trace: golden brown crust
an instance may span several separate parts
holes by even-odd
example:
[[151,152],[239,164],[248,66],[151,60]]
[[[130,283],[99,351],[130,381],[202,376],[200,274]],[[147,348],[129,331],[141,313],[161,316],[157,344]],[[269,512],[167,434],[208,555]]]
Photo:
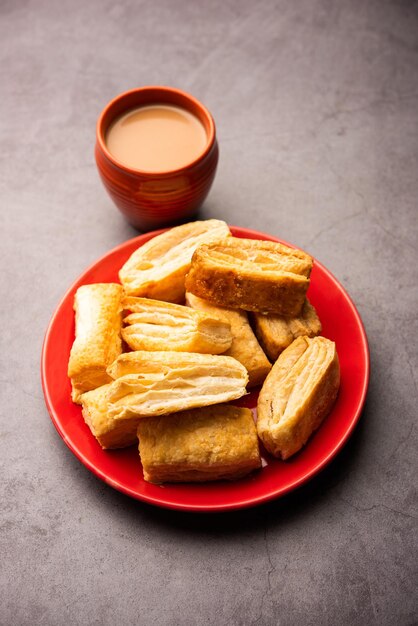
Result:
[[137,442],[137,430],[139,419],[133,418],[117,422],[110,417],[107,408],[107,391],[110,385],[107,384],[81,395],[82,414],[93,435],[97,440],[103,449],[120,448],[127,447]]
[[260,313],[253,313],[254,326],[256,335],[260,343],[270,360],[274,362],[282,351],[290,345],[297,337],[302,336],[314,337],[321,333],[321,323],[315,309],[306,298],[300,315],[292,318],[275,315],[264,315]]
[[258,435],[269,452],[285,460],[300,450],[314,431],[318,428],[331,409],[338,393],[340,378],[339,362],[334,342],[322,337],[299,337],[287,348],[283,351],[274,365],[259,394],[257,410],[258,414],[257,427]]
[[224,238],[230,235],[229,228],[224,221],[212,219],[208,220],[191,222],[171,229],[155,237],[136,250],[120,270],[119,277],[127,295],[145,297],[177,303],[181,303],[184,299],[185,290],[184,285],[184,279],[190,267],[191,259],[196,247],[202,243]]
[[238,360],[247,369],[249,377],[248,388],[262,384],[265,378],[271,369],[271,365],[258,342],[250,326],[247,313],[242,310],[235,310],[230,308],[218,306],[200,298],[190,293],[186,293],[186,303],[194,309],[203,311],[227,320],[230,324],[232,335],[232,343],[230,347],[223,355],[230,356]]
[[231,237],[222,241],[200,245],[193,255],[191,267],[186,279],[186,291],[219,305],[253,311],[291,316],[295,316],[300,313],[309,284],[309,277],[312,267],[312,258],[304,252],[274,242],[244,239]]
[[111,364],[122,351],[121,331],[122,315],[122,307],[121,303],[123,292],[122,286],[114,283],[100,283],[81,286],[76,292],[74,301],[75,319],[75,339],[71,350],[68,368],[68,372],[72,385],[72,397],[74,402],[79,402],[81,394],[103,385],[111,380],[106,371],[107,367]]
[[244,408],[240,408],[229,405],[217,405],[182,412],[175,415],[148,418],[141,420],[138,426],[139,448],[145,480],[153,483],[201,481],[239,478],[260,467],[261,463],[256,430],[251,410]]
[[248,377],[247,371],[237,360],[230,357],[213,355],[179,352],[153,352],[137,351],[120,355],[108,369],[108,373],[115,379],[108,389],[109,413],[114,419],[124,419],[137,415],[141,417],[166,414],[198,407],[226,402],[240,397],[245,394]]
[[122,332],[123,339],[134,350],[167,351],[195,352],[199,353],[220,354],[225,352],[231,346],[232,340],[231,327],[229,321],[220,319],[211,314],[197,311],[185,306],[143,298],[127,297],[123,302],[124,309],[132,312],[124,320],[126,325]]

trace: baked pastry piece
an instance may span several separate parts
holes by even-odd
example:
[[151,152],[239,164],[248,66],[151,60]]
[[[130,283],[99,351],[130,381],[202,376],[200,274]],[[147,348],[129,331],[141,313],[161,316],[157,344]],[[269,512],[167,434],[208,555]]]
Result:
[[80,400],[82,407],[82,414],[94,437],[96,438],[103,449],[126,447],[133,444],[137,441],[137,430],[139,418],[132,418],[124,420],[116,421],[109,416],[107,404],[107,392],[109,383],[91,391],[82,394]]
[[317,429],[330,410],[337,396],[340,380],[339,363],[335,343],[323,337],[299,337],[287,348],[280,355],[267,378],[259,394],[257,410],[258,414],[257,427],[258,434],[266,448],[272,454],[285,460],[300,450],[313,432]]
[[266,315],[258,313],[253,313],[255,332],[260,343],[270,360],[274,362],[282,351],[291,344],[293,340],[300,336],[314,337],[320,334],[322,329],[320,320],[315,309],[306,298],[302,310],[299,316],[290,318],[276,315]]
[[290,248],[279,243],[230,237],[225,240],[199,246],[193,255],[191,267],[186,279],[186,291],[220,305],[247,310],[291,316],[300,314],[309,284],[309,278],[313,262],[311,257],[302,251]]
[[242,310],[236,310],[229,308],[215,305],[190,293],[186,293],[186,303],[192,308],[218,316],[219,318],[227,320],[230,324],[232,335],[232,343],[230,347],[223,355],[230,356],[238,360],[247,369],[249,377],[248,387],[256,386],[261,384],[271,369],[271,365],[258,342],[250,326],[247,313]]
[[202,243],[224,238],[230,236],[228,225],[223,221],[212,219],[211,220],[191,222],[171,229],[155,237],[136,250],[120,270],[119,277],[127,295],[142,296],[177,303],[181,303],[184,299],[185,290],[184,285],[185,276],[189,269],[193,253],[197,246]]
[[251,410],[246,408],[240,408],[229,405],[217,405],[187,411],[173,415],[141,419],[138,427],[139,447],[145,480],[152,483],[174,482],[203,481],[239,478],[260,467],[261,463],[256,430]]
[[121,303],[123,292],[122,286],[114,283],[100,283],[81,286],[76,292],[74,301],[75,319],[75,339],[71,349],[68,367],[68,372],[72,385],[72,401],[79,403],[80,394],[96,388],[112,380],[106,372],[106,368],[111,364],[122,351],[121,329],[122,319],[122,307]]
[[212,314],[196,311],[184,306],[145,298],[127,297],[123,302],[124,308],[132,312],[124,320],[126,325],[122,332],[123,339],[133,350],[170,351],[176,351],[218,354],[225,352],[231,345],[232,341],[231,326],[227,320],[222,320]]
[[137,415],[143,417],[171,413],[197,407],[221,403],[244,396],[248,377],[246,369],[236,360],[230,357],[180,352],[153,352],[137,351],[120,355],[116,361],[108,368],[108,372],[115,380],[108,389],[109,413],[114,419],[124,419]]

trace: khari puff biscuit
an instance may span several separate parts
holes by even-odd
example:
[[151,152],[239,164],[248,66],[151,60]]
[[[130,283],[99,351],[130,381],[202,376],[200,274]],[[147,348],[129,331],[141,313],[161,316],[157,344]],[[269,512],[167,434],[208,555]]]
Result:
[[185,276],[189,269],[193,253],[198,245],[231,236],[227,224],[223,221],[212,219],[211,220],[191,222],[171,229],[155,237],[136,250],[120,270],[119,277],[127,295],[132,296],[140,296],[177,303],[181,303],[184,299],[185,290],[184,285]]
[[107,394],[109,415],[115,419],[125,419],[136,415],[142,417],[172,413],[196,407],[222,403],[245,395],[248,378],[247,370],[233,357],[181,352],[157,352],[137,351],[120,355],[108,369],[108,373],[115,379],[108,389]]
[[239,478],[260,467],[261,463],[256,430],[251,410],[246,408],[240,408],[229,405],[217,405],[182,412],[172,415],[142,419],[138,425],[139,448],[145,480],[154,483],[219,480]]
[[247,313],[242,310],[235,310],[230,308],[217,306],[190,293],[186,293],[186,303],[191,307],[215,315],[228,321],[230,324],[233,340],[231,346],[223,355],[230,356],[236,359],[244,365],[248,372],[249,378],[248,387],[256,386],[261,384],[271,369],[271,365],[258,342],[250,326]]
[[137,430],[139,418],[132,418],[121,421],[116,421],[108,415],[107,398],[107,392],[109,383],[98,388],[83,394],[80,399],[82,407],[82,414],[94,437],[96,438],[103,449],[116,448],[122,448],[136,443],[137,439]]
[[270,360],[274,362],[282,351],[291,344],[293,340],[300,336],[314,337],[321,333],[321,323],[315,309],[306,298],[302,310],[299,316],[289,318],[276,315],[265,315],[258,313],[254,313],[253,317],[256,335],[260,343]]
[[265,381],[259,395],[257,410],[258,414],[257,427],[258,434],[267,450],[275,456],[285,460],[300,450],[330,411],[337,396],[340,380],[339,362],[334,342],[322,337],[299,337],[287,348],[282,352]]
[[252,311],[290,316],[299,315],[303,305],[309,284],[309,278],[313,262],[311,257],[302,251],[293,249],[276,242],[245,239],[231,237],[225,240],[201,245],[194,252],[190,270],[186,278],[186,291],[220,305]]
[[232,340],[231,327],[229,321],[219,319],[213,314],[196,311],[184,306],[145,298],[127,297],[123,302],[123,307],[131,312],[124,320],[126,325],[122,332],[123,339],[134,350],[166,351],[175,351],[219,354],[224,352],[231,346]]
[[121,303],[123,292],[121,285],[113,283],[100,283],[81,286],[77,291],[74,299],[75,321],[75,339],[71,350],[68,367],[68,372],[72,385],[72,400],[79,403],[79,398],[82,393],[96,388],[112,380],[106,372],[106,368],[115,360],[122,350],[121,330],[122,318],[122,307]]

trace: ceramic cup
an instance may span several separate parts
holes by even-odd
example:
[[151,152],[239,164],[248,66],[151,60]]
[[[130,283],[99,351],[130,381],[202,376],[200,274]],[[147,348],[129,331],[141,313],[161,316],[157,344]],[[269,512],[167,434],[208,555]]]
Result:
[[[112,100],[103,110],[97,122],[96,135],[95,157],[99,173],[106,189],[118,208],[131,224],[141,230],[148,230],[168,225],[193,217],[199,207],[207,196],[215,176],[219,153],[214,120],[206,107],[192,96],[178,89],[159,86],[147,86],[122,93]],[[126,166],[115,158],[108,150],[105,142],[106,132],[113,120],[125,112],[136,107],[151,104],[169,104],[184,108],[197,117],[204,126],[207,136],[207,143],[202,153],[193,161],[180,169],[155,173],[143,171]]]

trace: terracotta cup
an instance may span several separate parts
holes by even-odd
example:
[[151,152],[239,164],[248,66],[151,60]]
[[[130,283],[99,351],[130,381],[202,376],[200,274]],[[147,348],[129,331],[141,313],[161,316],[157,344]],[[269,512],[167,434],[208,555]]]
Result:
[[[147,86],[122,93],[112,100],[103,110],[97,121],[95,155],[98,170],[105,187],[118,208],[131,224],[141,230],[149,230],[178,222],[193,216],[208,194],[216,173],[219,153],[214,120],[206,107],[192,96],[178,89],[159,86]],[[155,173],[143,171],[126,166],[116,159],[107,148],[105,139],[107,130],[114,119],[130,109],[151,104],[169,104],[181,107],[195,115],[201,122],[206,130],[207,138],[206,146],[199,157],[187,165],[179,169]]]

